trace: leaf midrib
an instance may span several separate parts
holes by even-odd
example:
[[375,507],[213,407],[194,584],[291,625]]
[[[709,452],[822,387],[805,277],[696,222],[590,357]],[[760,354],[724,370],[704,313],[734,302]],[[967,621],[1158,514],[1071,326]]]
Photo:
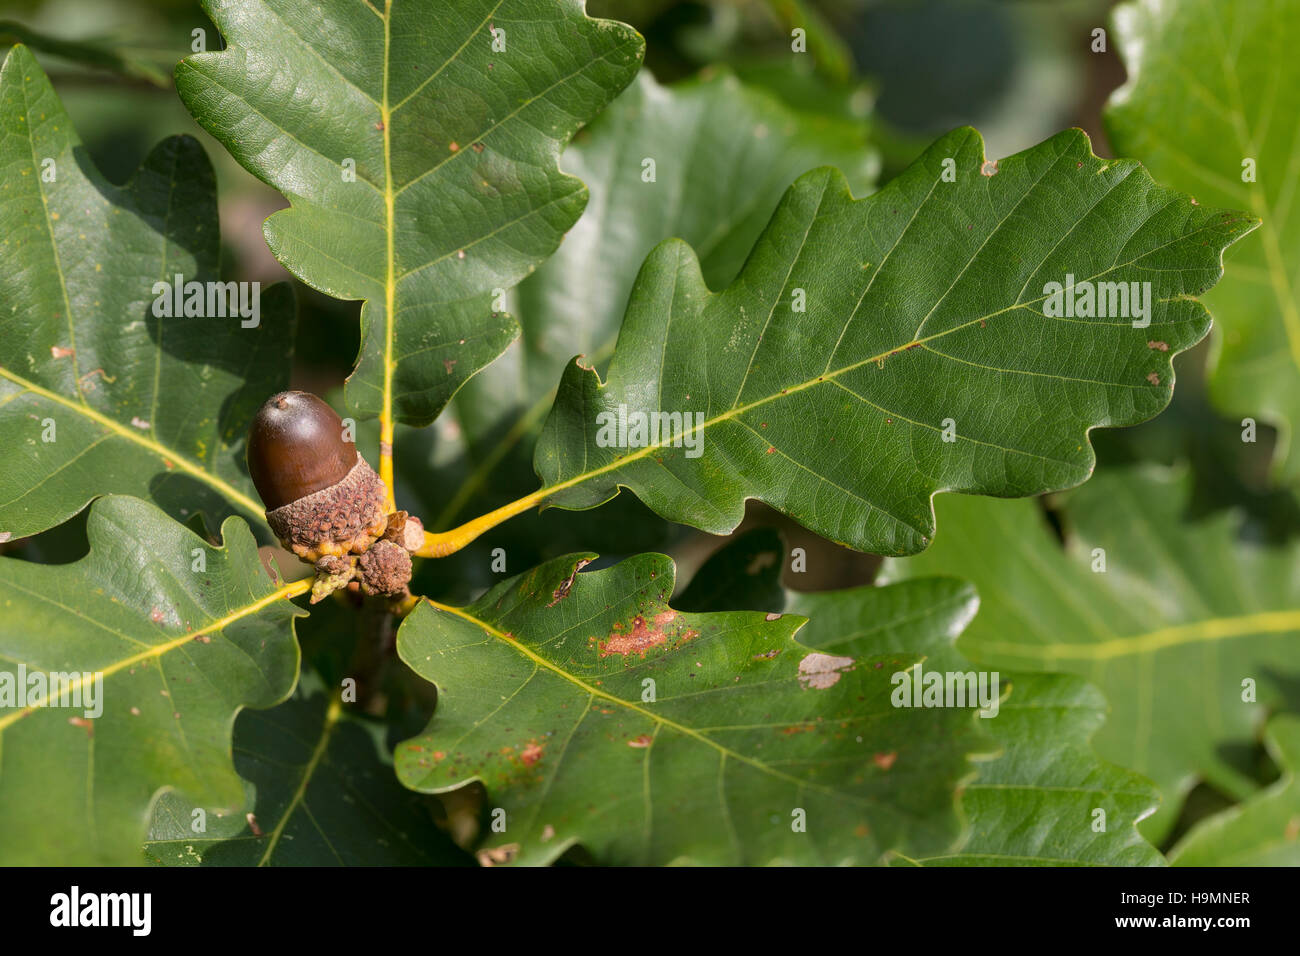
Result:
[[125,439],[147,450],[165,463],[173,463],[181,470],[203,482],[256,517],[264,520],[264,510],[260,505],[219,477],[196,464],[187,457],[151,438],[132,432],[125,426],[86,404],[76,402],[15,374],[8,369],[0,366],[0,376],[42,398],[59,404],[107,429],[118,437]]
[[[96,673],[106,678],[134,665],[158,658],[193,641],[202,636],[222,630],[231,624],[256,613],[264,608],[281,600],[298,596],[310,589],[310,579],[287,584],[251,603],[242,607],[203,627],[168,641],[151,646],[146,650],[119,660],[101,669]],[[48,700],[48,693],[41,700],[22,709],[0,716],[0,733],[27,715],[45,706]],[[72,683],[72,689],[80,688],[81,680],[79,675]]]
[[657,727],[666,727],[714,750],[724,758],[732,758],[760,772],[801,788],[820,792],[834,798],[872,806],[876,801],[784,773],[760,761],[726,747],[697,730],[663,716],[587,683],[537,653],[517,639],[512,639],[489,623],[463,609],[443,604],[425,597],[426,602],[435,609],[447,612],[472,624],[526,658],[536,666],[560,677],[591,697],[608,701],[651,721]]
[[[881,362],[911,347],[922,346],[1001,315],[1043,302],[1050,296],[1045,294],[1037,298],[1021,301],[925,337],[905,342],[887,350],[808,380],[788,386],[777,393],[759,398],[743,405],[735,405],[695,428],[697,432],[737,417],[753,409],[815,386],[832,382],[838,377],[874,362]],[[540,489],[528,500],[541,501],[558,492],[619,469],[630,463],[647,457],[681,439],[684,432],[679,431],[617,459],[610,463]],[[1169,246],[1211,229],[1221,228],[1222,224],[1215,222],[1198,228],[1145,251],[1138,257],[1123,263],[1116,263],[1082,281],[1093,281],[1118,269],[1126,267]],[[1017,369],[1001,369],[1008,373],[1019,373]],[[1107,386],[1119,386],[1123,384],[1106,382]],[[1007,448],[1010,453],[1019,450]]]
[[1062,660],[1106,660],[1200,643],[1300,631],[1300,610],[1282,610],[1218,617],[1159,629],[1141,634],[1113,638],[1095,643],[1025,644],[1010,642],[981,642],[973,649],[983,656],[989,654],[1014,654],[1045,661]]

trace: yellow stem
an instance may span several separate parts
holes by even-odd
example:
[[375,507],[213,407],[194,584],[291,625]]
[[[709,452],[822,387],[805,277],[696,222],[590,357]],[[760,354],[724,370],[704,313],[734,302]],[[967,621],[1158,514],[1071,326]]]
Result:
[[499,524],[539,504],[556,488],[542,488],[532,494],[512,502],[449,531],[440,533],[425,533],[424,545],[414,553],[422,557],[445,557],[460,550],[484,533]]

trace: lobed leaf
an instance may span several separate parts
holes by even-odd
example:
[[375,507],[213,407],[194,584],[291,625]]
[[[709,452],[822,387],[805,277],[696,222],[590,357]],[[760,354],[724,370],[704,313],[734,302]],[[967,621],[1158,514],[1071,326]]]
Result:
[[488,847],[500,858],[526,863],[548,863],[578,842],[605,863],[872,863],[892,848],[911,853],[938,852],[960,835],[953,795],[982,739],[970,710],[897,710],[889,703],[891,673],[914,666],[930,648],[947,644],[973,606],[973,595],[959,595],[929,623],[895,631],[889,625],[900,606],[898,591],[865,594],[863,614],[881,621],[871,636],[826,643],[817,652],[792,639],[803,618],[763,612],[687,613],[669,607],[674,565],[663,555],[640,555],[603,571],[579,572],[589,555],[558,559],[501,584],[464,609],[422,604],[404,621],[397,640],[400,658],[438,688],[438,709],[425,733],[398,746],[395,759],[399,780],[418,791],[441,792],[481,779],[493,806],[504,810],[505,830],[488,836]]
[[1274,717],[1267,726],[1265,741],[1270,754],[1282,773],[1282,778],[1266,790],[1237,805],[1199,822],[1178,843],[1170,853],[1170,862],[1176,866],[1300,866],[1300,788],[1295,771],[1300,762],[1300,718],[1293,714],[1282,714]]
[[943,501],[939,509],[947,530],[925,555],[886,564],[888,577],[954,573],[974,582],[982,597],[981,613],[962,637],[960,650],[982,665],[1022,670],[1074,672],[1101,687],[1113,711],[1095,739],[1101,756],[1154,779],[1163,796],[1161,811],[1143,823],[1143,835],[1158,842],[1172,826],[1186,794],[1200,778],[1243,800],[1257,787],[1232,761],[1232,747],[1253,739],[1267,708],[1287,701],[1290,677],[1300,665],[1300,557],[1295,546],[1272,548],[1237,540],[1229,514],[1190,524],[1183,515],[1189,480],[1152,469],[1103,473],[1071,495],[1063,513],[1069,536],[1064,550],[1034,502],[998,502],[956,497]]
[[1221,325],[1211,377],[1211,396],[1224,410],[1275,423],[1282,432],[1277,458],[1277,475],[1290,483],[1300,480],[1300,454],[1291,437],[1300,418],[1300,213],[1295,206],[1297,141],[1294,117],[1300,106],[1300,8],[1286,0],[1223,4],[1210,0],[1182,0],[1174,4],[1145,0],[1116,8],[1115,23],[1130,81],[1113,95],[1104,116],[1110,140],[1125,153],[1139,157],[1159,179],[1195,195],[1201,203],[1243,207],[1262,220],[1259,235],[1227,256],[1225,279],[1205,300]]
[[[1250,217],[1194,205],[1187,197],[1156,185],[1136,162],[1093,157],[1086,135],[1075,129],[992,165],[976,131],[964,128],[939,139],[911,167],[874,196],[855,202],[835,170],[810,172],[791,187],[735,282],[719,294],[707,289],[697,256],[680,241],[661,243],[641,267],[606,380],[579,363],[568,366],[534,458],[544,486],[529,501],[572,509],[594,508],[627,487],[663,517],[719,534],[738,525],[746,498],[763,499],[826,538],[862,550],[904,555],[924,549],[935,532],[931,497],[940,490],[1019,497],[1080,483],[1093,469],[1088,429],[1142,422],[1168,404],[1172,386],[1171,358],[1206,334],[1209,317],[1194,297],[1220,278],[1222,249],[1257,225]],[[1049,282],[1065,283],[1150,283],[1150,327],[1134,328],[1130,318],[1049,316],[1044,312]],[[612,417],[677,413],[658,436],[607,432]]]
[[[997,714],[979,720],[997,748],[996,756],[976,762],[977,777],[960,788],[960,805],[968,827],[961,841],[931,856],[911,857],[895,851],[889,855],[893,865],[956,866],[1025,865],[1157,865],[1164,862],[1158,851],[1139,836],[1135,824],[1155,810],[1160,798],[1152,784],[1137,775],[1099,760],[1089,740],[1105,720],[1106,703],[1097,689],[1066,675],[999,674]],[[811,617],[800,638],[811,647],[854,645],[886,628],[897,646],[926,648],[925,671],[979,672],[948,644],[927,640],[926,635],[943,634],[951,643],[970,622],[976,606],[971,586],[953,578],[923,577],[882,586],[809,593],[782,590],[780,580],[786,550],[777,531],[761,529],[742,535],[711,556],[676,602],[679,606],[714,610],[746,606],[775,611],[788,610]]]
[[293,322],[293,298],[286,285],[270,288],[262,300],[258,326],[245,328],[243,318],[158,318],[152,313],[158,281],[212,282],[218,278],[219,238],[213,170],[196,140],[173,136],[154,149],[130,183],[118,188],[96,171],[43,71],[25,47],[15,46],[6,57],[0,76],[0,296],[0,442],[6,453],[5,469],[0,470],[0,540],[42,532],[79,512],[96,494],[127,493],[149,498],[177,519],[202,511],[216,520],[235,511],[263,526],[263,509],[253,496],[242,456],[248,422],[268,394],[287,386]]
[[[297,676],[299,657],[292,621],[302,613],[286,599],[304,590],[296,585],[277,586],[263,572],[253,536],[243,522],[233,517],[222,524],[223,547],[214,548],[147,502],[113,495],[94,502],[88,520],[89,555],[72,565],[46,566],[0,557],[0,861],[5,865],[135,865],[153,807],[164,790],[178,790],[197,805],[237,811],[245,795],[231,759],[231,728],[241,707],[268,707],[289,696]],[[51,683],[33,683],[33,675],[67,674],[57,693]]]
[[164,794],[154,813],[144,856],[152,863],[173,866],[469,865],[474,861],[434,825],[427,799],[402,788],[393,777],[392,761],[383,742],[384,724],[344,709],[337,692],[328,693],[310,671],[292,699],[271,710],[241,712],[234,731],[235,766],[245,782],[247,814],[233,813],[220,818],[206,811],[206,831],[194,833],[194,806],[175,793]]
[[177,87],[190,112],[250,171],[285,194],[292,205],[268,218],[264,232],[275,256],[305,283],[340,299],[364,300],[360,355],[346,390],[348,405],[359,416],[428,425],[465,380],[496,357],[517,334],[517,324],[495,304],[557,246],[586,203],[584,184],[557,169],[563,143],[635,76],[643,40],[629,26],[587,18],[579,0],[206,0],[206,8],[228,42],[226,50],[190,56],[176,68]]

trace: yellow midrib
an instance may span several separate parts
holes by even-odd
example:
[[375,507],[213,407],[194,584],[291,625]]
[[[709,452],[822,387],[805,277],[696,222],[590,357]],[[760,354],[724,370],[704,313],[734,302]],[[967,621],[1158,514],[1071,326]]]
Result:
[[316,769],[327,750],[332,732],[342,712],[341,696],[331,696],[320,738],[303,772],[300,782],[271,835],[264,852],[258,863],[258,867],[267,865],[272,854],[291,816],[303,799],[308,785]]
[[134,432],[123,425],[87,405],[78,403],[23,378],[0,366],[0,375],[24,389],[45,399],[63,406],[95,422],[118,436],[146,449],[167,463],[171,463],[181,470],[207,484],[252,514],[259,516],[265,513],[261,505],[226,482],[173,450],[142,434]]
[[1163,628],[1145,633],[1088,644],[1077,643],[1033,645],[1010,642],[983,642],[971,646],[983,656],[989,653],[1015,655],[1049,662],[1063,660],[1106,660],[1142,653],[1149,653],[1178,646],[1244,637],[1300,631],[1300,609],[1216,618]]
[[385,170],[384,191],[386,226],[386,263],[385,270],[384,358],[383,403],[380,418],[380,477],[387,490],[387,510],[395,511],[393,451],[394,427],[393,414],[394,338],[396,317],[395,304],[395,196],[391,163],[391,110],[389,104],[389,62],[391,42],[391,0],[385,0],[384,23],[384,43],[381,112],[382,138]]
[[519,640],[508,637],[493,626],[461,609],[425,598],[428,604],[439,610],[448,612],[470,623],[503,642],[509,647],[527,658],[537,666],[558,676],[578,688],[581,692],[610,702],[631,711],[661,727],[666,727],[717,751],[723,757],[736,760],[761,772],[800,787],[823,793],[835,798],[863,803],[872,803],[868,799],[793,776],[773,768],[763,762],[727,748],[700,732],[584,682],[530,649]]
[[[543,487],[532,493],[447,532],[426,534],[426,543],[416,554],[426,557],[444,557],[461,549],[480,535],[506,520],[546,501],[560,491],[582,484],[602,475],[618,471],[633,462],[644,459],[660,451],[682,436],[678,433],[641,447],[606,464],[580,473],[568,479]],[[810,388],[832,382],[839,377],[874,362],[880,362],[905,350],[944,338],[971,326],[1044,301],[1046,294],[1036,298],[1017,302],[938,332],[908,341],[874,355],[802,382],[792,384],[778,392],[726,410],[698,426],[700,432],[764,405]],[[1188,233],[1182,233],[1162,245],[1142,253],[1138,258],[1143,258],[1164,247],[1220,225],[1210,224]],[[1089,281],[1131,264],[1137,259],[1115,264],[1090,277]]]
[[[247,605],[200,629],[162,643],[112,664],[94,673],[106,678],[123,670],[159,657],[202,636],[222,630],[229,625],[283,599],[295,597],[307,592],[311,586],[311,578],[285,585],[251,604]],[[45,706],[48,700],[48,695],[40,701],[25,708],[0,717],[0,732],[32,712]],[[73,688],[79,688],[81,681],[79,677],[73,682]]]

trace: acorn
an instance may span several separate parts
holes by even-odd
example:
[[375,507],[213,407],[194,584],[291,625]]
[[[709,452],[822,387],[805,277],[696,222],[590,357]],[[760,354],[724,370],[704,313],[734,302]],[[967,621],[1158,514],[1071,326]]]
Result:
[[246,450],[249,472],[266,509],[266,519],[283,545],[307,561],[315,563],[323,557],[365,552],[387,529],[387,491],[381,480],[346,436],[341,419],[328,404],[308,392],[288,391],[272,396],[259,410],[251,426]]

